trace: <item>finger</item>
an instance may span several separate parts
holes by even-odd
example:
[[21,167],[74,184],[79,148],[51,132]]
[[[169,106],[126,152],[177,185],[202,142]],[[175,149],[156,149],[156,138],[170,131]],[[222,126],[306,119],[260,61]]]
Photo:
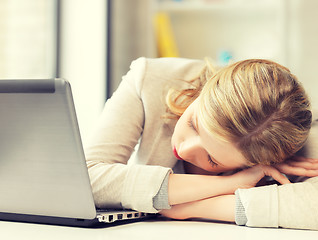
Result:
[[300,167],[296,167],[285,164],[281,165],[275,167],[282,173],[286,174],[299,176],[314,177],[318,176],[318,170],[316,170],[307,169]]
[[286,162],[286,164],[292,166],[292,167],[303,168],[310,170],[318,170],[318,162],[301,161],[288,161],[290,162]]
[[274,167],[266,166],[265,171],[264,170],[265,175],[270,176],[274,179],[281,184],[289,184],[290,182],[288,178],[275,168]]
[[318,163],[318,159],[313,158],[309,158],[301,156],[294,156],[290,158],[292,161],[300,161],[307,162]]

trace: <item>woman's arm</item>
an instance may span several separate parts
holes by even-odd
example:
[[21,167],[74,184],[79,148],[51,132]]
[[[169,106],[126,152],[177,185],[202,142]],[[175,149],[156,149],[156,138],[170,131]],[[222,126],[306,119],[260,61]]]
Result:
[[144,57],[132,62],[131,69],[123,79],[119,87],[113,95],[107,102],[100,118],[91,137],[89,144],[85,149],[86,160],[91,182],[93,194],[96,206],[100,208],[109,207],[118,208],[122,207],[135,209],[146,212],[156,212],[153,206],[152,198],[159,190],[163,180],[167,174],[171,169],[167,167],[154,166],[138,164],[127,164],[128,161],[141,135],[144,131],[145,115],[144,103],[141,94],[147,61]]
[[[171,209],[159,211],[161,214],[167,217],[177,219],[200,218],[225,221],[234,222],[236,218],[245,220],[244,222],[240,221],[239,225],[244,225],[254,227],[282,227],[287,228],[310,229],[318,230],[318,215],[317,211],[318,207],[318,177],[310,179],[303,183],[285,184],[280,186],[274,185],[259,187],[253,187],[242,189],[238,189],[234,194],[222,195],[186,203],[174,205]],[[237,178],[243,175],[247,176],[253,173],[254,169],[249,169],[251,172],[243,172],[238,173]],[[235,204],[240,201],[241,211],[237,211],[238,205]],[[242,215],[234,215],[238,212]]]
[[234,222],[235,214],[235,197],[234,192],[239,188],[245,188],[247,189],[253,187],[265,176],[270,176],[282,184],[286,184],[289,183],[288,179],[284,176],[276,169],[272,167],[259,165],[257,166],[243,170],[235,174],[228,176],[215,176],[193,175],[182,175],[170,174],[169,190],[169,196],[170,204],[173,205],[170,210],[164,210],[160,211],[161,214],[168,217],[177,219],[198,218],[204,218],[209,219]]
[[230,176],[207,176],[203,175],[181,174],[170,174],[169,179],[168,191],[169,201],[169,205],[174,205],[186,203],[213,197],[226,194],[233,194],[236,189],[235,184]]
[[209,176],[201,175],[179,174],[170,174],[168,192],[170,205],[175,205],[223,195],[233,194],[239,188],[249,188],[253,187],[265,176],[270,176],[282,184],[290,183],[289,180],[276,169],[272,167],[259,165],[228,176]]
[[232,193],[231,195],[224,195],[212,198],[181,204],[173,206],[170,210],[165,210],[159,211],[163,215],[175,219],[201,218],[207,219],[218,220],[223,221],[234,222],[235,218],[235,197]]

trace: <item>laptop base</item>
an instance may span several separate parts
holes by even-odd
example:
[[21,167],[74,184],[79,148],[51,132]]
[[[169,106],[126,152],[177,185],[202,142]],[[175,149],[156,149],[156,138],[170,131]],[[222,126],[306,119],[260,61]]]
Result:
[[[107,227],[125,224],[156,217],[158,214],[150,214],[131,211],[126,211],[128,212],[122,213],[110,212],[106,214],[98,214],[97,218],[91,219],[80,219],[70,218],[56,217],[46,216],[32,215],[9,213],[0,213],[0,221],[20,222],[29,223],[43,224],[50,225],[56,225],[74,227]],[[134,215],[130,217],[130,214],[134,214]]]

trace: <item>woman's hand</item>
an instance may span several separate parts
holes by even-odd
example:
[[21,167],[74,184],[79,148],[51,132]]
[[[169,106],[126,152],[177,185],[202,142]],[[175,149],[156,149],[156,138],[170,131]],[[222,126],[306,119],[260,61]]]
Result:
[[276,168],[282,173],[286,174],[299,176],[314,177],[318,176],[318,159],[304,158],[306,157],[297,156],[293,156],[293,157],[283,163],[282,163],[275,165],[275,169]]
[[233,178],[234,182],[236,182],[237,186],[237,188],[251,188],[256,186],[257,184],[263,177],[268,176],[272,177],[273,179],[282,184],[286,184],[290,183],[290,182],[287,177],[282,174],[282,173],[272,166],[256,165],[256,166],[243,170],[229,177]]

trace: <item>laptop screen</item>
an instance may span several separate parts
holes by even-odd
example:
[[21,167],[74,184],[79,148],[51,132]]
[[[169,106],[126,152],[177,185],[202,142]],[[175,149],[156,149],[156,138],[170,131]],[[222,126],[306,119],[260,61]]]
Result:
[[74,218],[91,219],[95,217],[96,213],[86,165],[77,121],[69,82],[61,79],[52,79],[50,80],[0,80],[0,185],[1,198],[0,205],[0,212]]

